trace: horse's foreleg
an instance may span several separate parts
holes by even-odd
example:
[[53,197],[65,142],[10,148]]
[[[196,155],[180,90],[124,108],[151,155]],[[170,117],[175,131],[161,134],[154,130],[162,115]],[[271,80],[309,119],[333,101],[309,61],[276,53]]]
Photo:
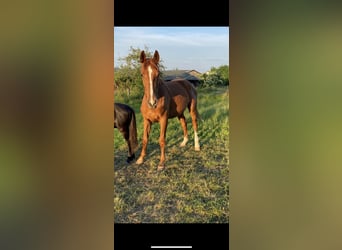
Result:
[[165,117],[162,117],[160,121],[160,135],[159,142],[161,151],[160,162],[158,166],[158,170],[160,170],[164,169],[165,165],[165,142],[167,126],[168,119],[166,115]]
[[143,134],[142,149],[141,153],[136,163],[138,164],[142,164],[145,156],[146,154],[147,147],[148,141],[149,136],[151,128],[151,122],[149,120],[145,119],[144,120],[144,130]]
[[182,144],[181,142],[180,147],[184,147],[188,141],[188,134],[186,120],[184,114],[183,114],[177,118],[179,119],[179,120],[182,127],[184,136],[183,139]]

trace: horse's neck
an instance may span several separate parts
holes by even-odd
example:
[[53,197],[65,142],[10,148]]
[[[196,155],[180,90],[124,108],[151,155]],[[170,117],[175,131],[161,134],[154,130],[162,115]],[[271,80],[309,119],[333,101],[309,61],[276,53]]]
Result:
[[164,81],[159,76],[158,81],[158,95],[160,95],[160,92],[164,92],[166,88],[166,85]]
[[159,87],[163,87],[165,84],[162,78],[158,77],[158,85]]

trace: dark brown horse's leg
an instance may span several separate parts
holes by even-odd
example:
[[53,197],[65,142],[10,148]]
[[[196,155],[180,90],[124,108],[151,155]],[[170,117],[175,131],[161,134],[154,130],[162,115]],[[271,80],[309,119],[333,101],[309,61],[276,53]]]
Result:
[[124,131],[122,132],[128,146],[128,156],[126,160],[127,163],[130,163],[135,157],[135,156],[131,147],[131,145],[129,139],[129,132],[127,128],[127,131]]
[[160,162],[158,166],[158,170],[160,170],[164,169],[165,165],[165,142],[168,119],[167,116],[163,116],[160,120],[160,136],[159,141],[161,152]]
[[197,104],[195,99],[193,99],[190,105],[190,109],[189,109],[192,120],[192,123],[194,131],[194,135],[195,151],[200,151],[200,146],[199,142],[198,133],[197,115],[198,113],[197,108]]
[[138,164],[142,164],[145,156],[146,154],[146,152],[148,141],[149,136],[151,128],[151,122],[149,120],[145,119],[144,120],[144,130],[143,134],[142,149],[140,156],[136,162]]
[[179,119],[179,120],[181,124],[183,130],[184,136],[182,143],[181,142],[180,147],[184,147],[188,141],[188,134],[186,120],[184,114],[183,114],[177,118]]

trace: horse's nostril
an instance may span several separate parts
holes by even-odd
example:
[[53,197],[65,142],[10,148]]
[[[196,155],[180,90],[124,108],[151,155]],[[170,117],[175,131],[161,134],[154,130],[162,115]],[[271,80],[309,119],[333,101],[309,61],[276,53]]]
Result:
[[154,100],[153,103],[149,102],[148,101],[148,106],[151,108],[156,108],[157,106],[157,100]]

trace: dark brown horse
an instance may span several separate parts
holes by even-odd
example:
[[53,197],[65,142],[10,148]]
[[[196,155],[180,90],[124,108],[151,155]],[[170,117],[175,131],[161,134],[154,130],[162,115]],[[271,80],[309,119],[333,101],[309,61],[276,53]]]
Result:
[[160,57],[157,49],[154,54],[153,58],[146,58],[146,54],[143,50],[140,55],[141,68],[141,72],[144,88],[144,94],[141,105],[141,112],[144,119],[144,129],[142,146],[142,150],[140,156],[137,161],[137,164],[142,164],[146,153],[148,140],[152,123],[160,122],[160,136],[159,141],[161,152],[160,161],[158,166],[158,170],[165,168],[165,141],[168,122],[168,119],[177,117],[179,120],[184,133],[183,140],[180,146],[184,147],[188,140],[188,134],[186,120],[184,114],[185,109],[188,108],[191,116],[194,132],[194,138],[195,150],[199,152],[200,148],[197,129],[198,131],[197,120],[198,116],[197,105],[197,92],[194,86],[189,81],[182,79],[177,79],[166,83],[161,79],[158,65]]
[[129,106],[125,104],[119,103],[114,103],[114,128],[116,128],[121,132],[127,143],[128,147],[128,157],[126,161],[128,163],[129,163],[135,158],[135,154],[134,154],[138,146],[137,137],[136,121],[134,109]]

